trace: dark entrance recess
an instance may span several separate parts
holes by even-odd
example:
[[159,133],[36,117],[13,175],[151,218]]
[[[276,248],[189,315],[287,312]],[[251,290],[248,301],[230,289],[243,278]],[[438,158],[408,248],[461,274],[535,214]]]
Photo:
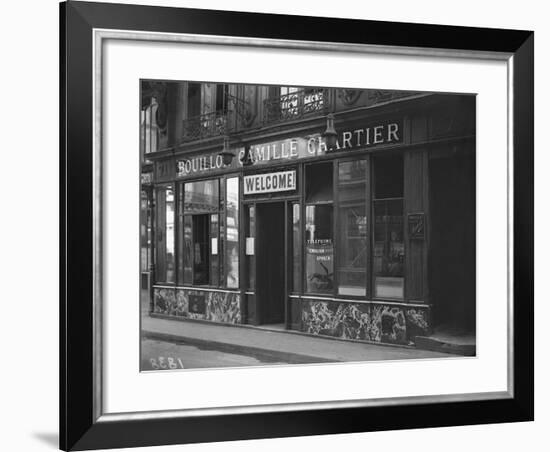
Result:
[[441,157],[432,158],[429,165],[431,222],[430,285],[431,297],[433,304],[433,324],[436,330],[441,329],[475,332],[476,319],[475,315],[476,297],[476,188],[475,157],[474,153],[456,153],[452,152]]
[[257,241],[256,245],[257,257],[256,261],[257,307],[257,318],[259,324],[283,324],[285,320],[285,283],[284,279],[285,269],[285,242],[284,235],[285,221],[284,202],[275,202],[271,203],[256,203],[257,221]]

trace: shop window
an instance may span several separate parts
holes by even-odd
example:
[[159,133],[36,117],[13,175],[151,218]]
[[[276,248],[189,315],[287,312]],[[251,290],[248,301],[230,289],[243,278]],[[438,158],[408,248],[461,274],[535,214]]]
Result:
[[226,236],[225,259],[226,284],[228,288],[239,288],[239,196],[239,178],[235,177],[226,179]]
[[404,233],[403,210],[403,160],[401,156],[391,156],[374,158],[374,173],[375,183],[373,207],[374,223],[374,241],[373,260],[374,294],[375,298],[389,298],[402,299],[404,295]]
[[332,177],[333,171],[332,162],[310,165],[306,167],[306,200],[305,223],[306,269],[306,291],[312,293],[334,293],[334,255],[333,232],[333,207],[332,203],[333,195]]
[[366,296],[368,242],[367,235],[366,190],[367,166],[366,159],[347,162],[340,162],[338,169],[338,189],[339,209],[338,220],[339,224],[338,267],[338,295]]
[[157,255],[156,270],[157,268],[156,277],[157,282],[162,282],[175,283],[175,250],[174,246],[175,202],[174,192],[172,186],[167,186],[157,190],[157,223],[156,246]]

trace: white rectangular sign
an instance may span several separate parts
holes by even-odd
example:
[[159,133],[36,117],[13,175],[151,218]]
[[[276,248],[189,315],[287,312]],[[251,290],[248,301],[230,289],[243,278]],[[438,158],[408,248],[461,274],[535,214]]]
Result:
[[296,173],[295,169],[290,171],[286,171],[264,174],[259,174],[247,176],[244,177],[244,195],[278,192],[284,191],[295,190],[296,188]]
[[247,237],[246,240],[246,250],[245,254],[248,255],[254,255],[254,237]]

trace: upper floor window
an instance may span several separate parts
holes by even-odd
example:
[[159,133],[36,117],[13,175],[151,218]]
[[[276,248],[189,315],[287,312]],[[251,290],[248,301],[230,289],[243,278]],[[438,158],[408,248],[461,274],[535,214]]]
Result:
[[222,135],[226,134],[229,90],[229,85],[225,84],[201,83],[188,83],[187,90],[187,103],[186,116],[184,117],[183,140],[194,140]]
[[228,111],[228,105],[229,85],[225,84],[217,84],[216,86],[215,107],[215,111],[219,114],[227,115]]
[[322,88],[312,87],[291,87],[287,86],[275,87],[269,87],[268,94],[268,98],[264,102],[264,122],[272,122],[289,120],[299,118],[307,115],[311,113],[322,111],[326,104],[326,90]]
[[149,103],[140,110],[140,145],[142,160],[145,160],[145,155],[158,150],[159,142],[159,128],[157,124],[157,112],[159,105],[155,97],[151,97]]

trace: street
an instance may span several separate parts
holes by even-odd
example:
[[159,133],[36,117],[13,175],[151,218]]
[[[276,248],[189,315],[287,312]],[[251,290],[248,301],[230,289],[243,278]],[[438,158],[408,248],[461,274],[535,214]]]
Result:
[[172,370],[190,368],[205,368],[236,367],[272,364],[286,364],[288,363],[275,361],[264,356],[255,356],[233,353],[217,350],[210,346],[198,346],[181,343],[170,342],[149,338],[143,338],[141,344],[141,371],[162,370]]

